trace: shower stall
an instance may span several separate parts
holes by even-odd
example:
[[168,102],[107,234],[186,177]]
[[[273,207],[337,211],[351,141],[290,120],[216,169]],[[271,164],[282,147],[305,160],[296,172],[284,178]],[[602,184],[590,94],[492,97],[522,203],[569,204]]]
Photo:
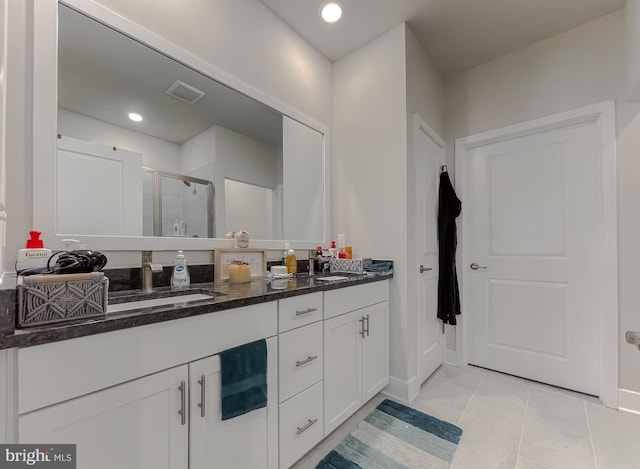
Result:
[[190,176],[147,168],[143,168],[143,234],[146,236],[211,238],[215,236],[214,198],[215,194],[213,182]]

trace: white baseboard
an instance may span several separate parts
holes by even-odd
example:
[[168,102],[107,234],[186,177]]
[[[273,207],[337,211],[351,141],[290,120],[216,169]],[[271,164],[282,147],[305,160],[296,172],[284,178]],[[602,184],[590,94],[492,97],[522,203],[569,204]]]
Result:
[[416,376],[415,376],[408,380],[403,380],[394,377],[390,377],[389,384],[382,390],[382,394],[397,401],[407,404],[414,400],[420,392],[420,385]]
[[640,392],[637,392],[623,389],[619,389],[618,400],[618,409],[638,414],[640,414]]

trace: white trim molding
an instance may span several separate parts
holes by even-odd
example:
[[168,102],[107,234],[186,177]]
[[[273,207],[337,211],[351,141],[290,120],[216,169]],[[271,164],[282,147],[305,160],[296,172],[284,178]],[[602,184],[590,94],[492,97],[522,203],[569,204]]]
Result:
[[420,383],[418,382],[417,375],[408,380],[404,380],[391,376],[389,383],[381,392],[384,395],[400,402],[407,404],[413,401],[418,395],[420,391]]
[[640,415],[640,392],[638,392],[622,389],[618,389],[618,405],[620,410],[634,413]]
[[16,377],[17,349],[14,348],[10,349],[0,350],[0,444],[17,443],[17,381]]
[[[617,240],[617,175],[615,121],[615,101],[607,101],[482,133],[458,139],[455,143],[456,190],[464,205],[468,152],[476,147],[511,138],[521,137],[581,123],[595,122],[599,131],[600,139],[600,179],[599,248],[599,283],[601,288],[599,311],[600,342],[599,346],[600,366],[599,373],[600,379],[599,396],[604,405],[608,407],[617,408],[619,399],[618,384],[618,353],[619,345],[618,310],[618,263]],[[464,278],[468,261],[464,246],[470,234],[466,232],[463,212],[459,238],[462,242],[462,255],[458,257],[458,270],[462,276],[462,305],[464,309],[467,293]],[[468,364],[468,332],[464,325],[464,312],[458,327],[456,346],[458,356],[457,361],[460,366]]]

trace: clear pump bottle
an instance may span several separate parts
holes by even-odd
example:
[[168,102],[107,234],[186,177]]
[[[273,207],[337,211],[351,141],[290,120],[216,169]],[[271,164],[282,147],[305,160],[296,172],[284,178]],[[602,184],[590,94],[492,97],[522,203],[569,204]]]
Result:
[[183,251],[179,251],[174,262],[174,266],[171,279],[171,286],[175,288],[187,288],[190,284],[190,276],[188,268],[188,263],[184,256]]

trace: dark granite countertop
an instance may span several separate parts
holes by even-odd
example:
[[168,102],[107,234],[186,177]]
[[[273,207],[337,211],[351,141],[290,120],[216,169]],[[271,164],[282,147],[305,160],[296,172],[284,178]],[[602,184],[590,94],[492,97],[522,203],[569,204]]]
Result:
[[[391,274],[369,276],[346,274],[334,274],[347,277],[345,280],[331,281],[318,280],[317,276],[299,276],[290,280],[280,280],[273,285],[269,279],[256,280],[245,284],[203,284],[191,285],[189,293],[219,293],[210,299],[129,310],[110,314],[105,318],[85,320],[81,322],[59,324],[15,330],[13,334],[0,337],[0,349],[38,345],[139,326],[205,314],[209,314],[228,309],[268,302],[318,291],[326,291],[393,278]],[[123,296],[139,294],[139,290],[109,294],[110,304],[119,302]],[[171,288],[160,288],[154,297],[170,296]],[[273,288],[276,284],[281,288]]]

